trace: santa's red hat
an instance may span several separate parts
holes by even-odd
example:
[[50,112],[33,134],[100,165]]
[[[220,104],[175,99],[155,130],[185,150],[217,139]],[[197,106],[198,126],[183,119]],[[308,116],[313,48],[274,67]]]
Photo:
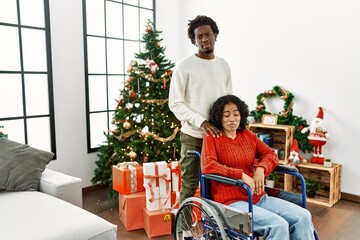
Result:
[[322,107],[318,107],[319,109],[318,113],[317,118],[323,119],[323,111]]
[[293,143],[291,149],[291,151],[295,151],[295,152],[299,153],[298,141],[295,139],[293,139]]

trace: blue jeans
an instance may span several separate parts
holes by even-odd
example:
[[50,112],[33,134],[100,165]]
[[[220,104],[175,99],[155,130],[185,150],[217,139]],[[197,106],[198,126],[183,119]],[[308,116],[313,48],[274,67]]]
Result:
[[[253,205],[253,227],[254,231],[260,233],[267,240],[309,240],[314,240],[314,227],[311,219],[311,215],[308,210],[287,201],[266,195],[264,195],[257,204]],[[228,205],[244,211],[248,212],[248,202],[243,201],[239,201]]]
[[302,195],[298,193],[296,193],[280,190],[279,194],[275,197],[285,200],[287,200],[289,202],[293,203],[301,207],[302,207]]

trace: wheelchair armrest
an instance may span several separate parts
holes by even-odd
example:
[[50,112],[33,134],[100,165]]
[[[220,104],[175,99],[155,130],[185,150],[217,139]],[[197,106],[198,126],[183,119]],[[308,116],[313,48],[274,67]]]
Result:
[[223,183],[235,186],[242,186],[243,182],[242,180],[238,179],[231,178],[219,175],[211,174],[203,174],[203,176],[205,179],[212,180]]
[[285,173],[288,172],[298,172],[298,169],[295,167],[283,165],[277,165],[277,166],[274,170],[274,171],[279,172]]

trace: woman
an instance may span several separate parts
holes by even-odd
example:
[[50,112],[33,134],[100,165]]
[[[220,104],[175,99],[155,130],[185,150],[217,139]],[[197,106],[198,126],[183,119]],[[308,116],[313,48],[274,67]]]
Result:
[[[240,179],[249,186],[253,194],[254,231],[263,235],[267,240],[272,239],[278,240],[293,239],[309,240],[314,239],[314,229],[309,211],[301,207],[287,201],[273,197],[267,195],[264,190],[264,185],[265,177],[269,175],[278,163],[278,158],[274,151],[264,143],[253,133],[246,128],[247,124],[247,117],[249,113],[247,104],[234,95],[227,95],[220,98],[213,103],[209,112],[209,122],[222,131],[222,135],[217,137],[210,134],[204,136],[201,165],[203,173],[208,174],[217,174],[234,178]],[[248,211],[247,194],[245,190],[236,186],[232,186],[217,182],[212,182],[211,193],[215,201],[237,208],[243,211]]]

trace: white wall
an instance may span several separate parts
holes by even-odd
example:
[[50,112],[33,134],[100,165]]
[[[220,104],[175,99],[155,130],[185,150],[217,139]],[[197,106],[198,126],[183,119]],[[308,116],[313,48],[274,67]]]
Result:
[[[343,164],[342,179],[342,192],[360,195],[360,175],[358,171],[360,164],[354,152],[360,144],[360,125],[355,123],[360,117],[357,105],[357,89],[353,86],[360,80],[360,24],[360,2],[353,0],[305,0],[301,1],[277,0],[268,1],[208,0],[157,0],[157,29],[163,31],[163,43],[166,47],[166,56],[174,62],[197,51],[186,36],[187,22],[199,14],[209,15],[218,23],[220,30],[215,53],[227,59],[231,66],[236,93],[249,104],[251,109],[255,108],[256,97],[259,93],[278,85],[292,92],[295,96],[294,114],[303,117],[309,122],[316,116],[318,104],[324,107],[324,122],[332,137],[326,146],[334,161]],[[50,163],[49,168],[65,172],[82,178],[83,187],[90,186],[97,158],[96,153],[88,154],[86,143],[86,125],[82,6],[82,0],[64,0],[60,1],[50,0],[54,86],[57,153],[57,160]],[[281,111],[282,101],[273,103],[279,108],[274,108],[273,112]]]
[[85,99],[85,84],[84,59],[82,9],[82,0],[66,0],[58,1],[52,0],[50,3],[51,28],[53,68],[54,90],[55,114],[57,157],[58,159],[49,163],[49,168],[67,173],[81,178],[83,187],[92,185],[90,181],[94,174],[96,154],[87,154],[86,118]]
[[[331,136],[323,151],[336,162],[342,164],[342,191],[360,196],[360,175],[358,171],[360,163],[354,152],[360,145],[360,125],[356,123],[360,116],[357,105],[358,89],[354,86],[360,79],[360,13],[360,2],[355,0],[309,0],[299,1],[279,0],[249,1],[227,0],[222,1],[214,0],[181,0],[182,7],[180,12],[181,30],[177,21],[174,25],[164,16],[177,11],[174,7],[168,6],[158,9],[157,23],[166,36],[167,48],[174,44],[181,53],[168,57],[177,60],[195,52],[196,48],[190,43],[186,36],[187,23],[197,15],[207,15],[213,18],[218,24],[220,31],[216,45],[216,54],[228,60],[232,69],[235,93],[248,103],[251,109],[256,108],[256,95],[277,85],[293,93],[295,97],[294,106],[294,115],[301,116],[309,122],[317,115],[317,106],[322,106],[324,110],[324,122]],[[267,105],[267,109],[274,113],[281,112],[283,101],[274,99]],[[166,0],[157,1],[157,5],[169,5]],[[172,35],[175,31],[181,31],[182,36]]]

